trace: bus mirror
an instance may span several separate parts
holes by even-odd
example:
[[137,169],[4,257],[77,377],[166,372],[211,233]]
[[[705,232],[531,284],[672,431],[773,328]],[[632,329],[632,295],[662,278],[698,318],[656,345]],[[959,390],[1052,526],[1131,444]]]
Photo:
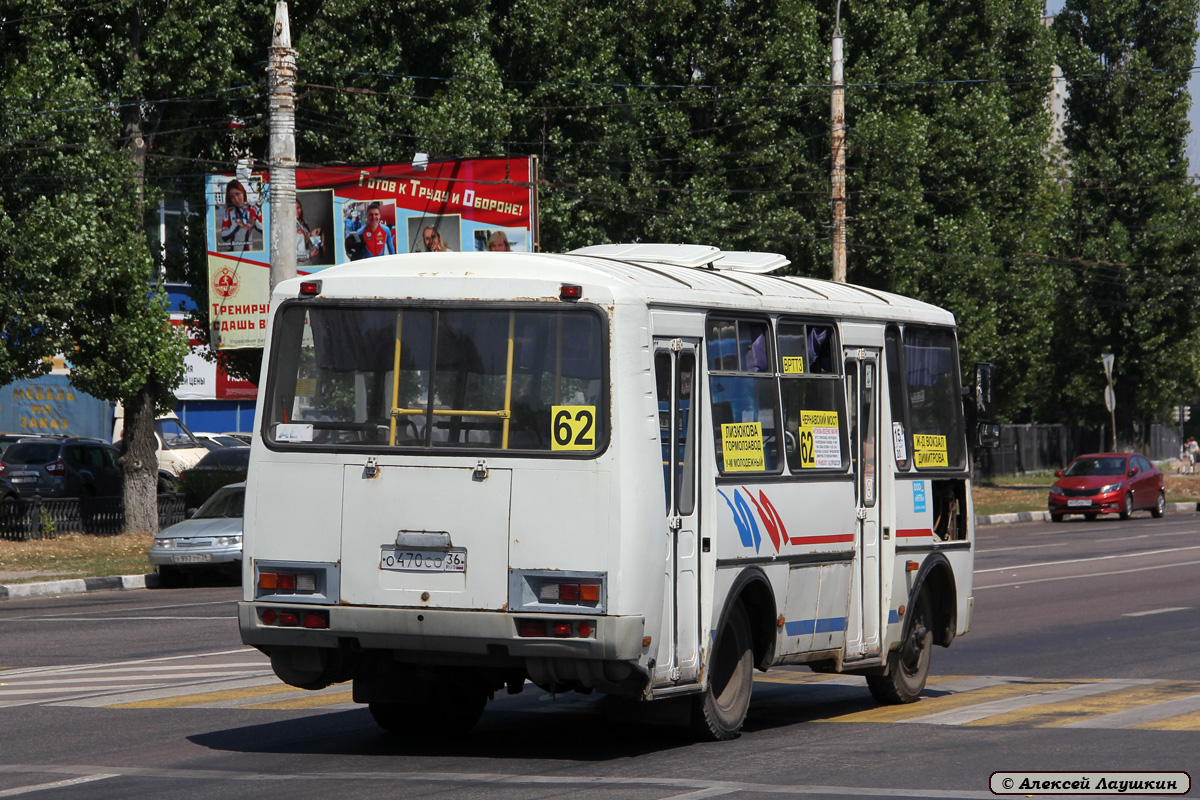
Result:
[[976,418],[982,422],[994,422],[996,417],[995,401],[993,393],[993,364],[988,362],[978,362],[975,366],[975,388]]
[[983,422],[977,423],[977,444],[981,447],[994,447],[998,446],[1000,438],[1000,427],[997,423]]

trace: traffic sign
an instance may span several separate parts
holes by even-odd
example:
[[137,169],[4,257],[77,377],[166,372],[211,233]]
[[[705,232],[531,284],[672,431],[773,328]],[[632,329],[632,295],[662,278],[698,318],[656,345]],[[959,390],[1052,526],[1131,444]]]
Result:
[[1109,412],[1113,412],[1115,408],[1115,395],[1111,386],[1106,386],[1104,395],[1106,408]]

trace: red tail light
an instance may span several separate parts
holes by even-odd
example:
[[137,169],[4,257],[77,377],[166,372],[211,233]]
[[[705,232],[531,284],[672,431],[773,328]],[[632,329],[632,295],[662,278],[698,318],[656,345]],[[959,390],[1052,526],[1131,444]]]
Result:
[[0,475],[3,475],[7,468],[3,463],[0,463]]
[[65,466],[65,462],[59,459],[46,466],[45,468],[48,473],[55,476],[60,476],[64,475],[66,470]]

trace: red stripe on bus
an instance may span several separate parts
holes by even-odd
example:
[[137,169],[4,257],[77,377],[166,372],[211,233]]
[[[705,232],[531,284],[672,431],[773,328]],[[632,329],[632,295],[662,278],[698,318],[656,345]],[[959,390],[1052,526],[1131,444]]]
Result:
[[932,529],[898,529],[896,532],[897,537],[907,537],[932,536]]
[[841,534],[839,535],[817,536],[801,536],[803,537],[791,536],[791,542],[793,545],[798,544],[818,544],[825,543],[854,542],[855,534]]

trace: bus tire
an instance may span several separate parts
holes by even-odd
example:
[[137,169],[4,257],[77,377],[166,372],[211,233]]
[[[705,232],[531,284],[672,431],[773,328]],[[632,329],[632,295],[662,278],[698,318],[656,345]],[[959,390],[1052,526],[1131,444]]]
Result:
[[891,705],[912,703],[917,700],[925,686],[930,668],[933,640],[930,628],[932,621],[932,607],[927,593],[923,588],[918,594],[910,610],[911,615],[904,639],[899,647],[889,653],[886,675],[867,675],[868,689],[879,703]]
[[691,724],[694,735],[701,739],[714,741],[735,739],[739,736],[749,708],[753,682],[754,657],[749,621],[742,604],[738,602],[731,607],[724,624],[716,639],[710,665],[710,680],[704,693],[694,697]]
[[372,717],[381,728],[390,733],[418,740],[464,734],[474,727],[483,713],[488,697],[482,692],[459,689],[449,690],[440,696],[435,706],[431,704],[416,704],[392,702],[370,702],[369,709]]

